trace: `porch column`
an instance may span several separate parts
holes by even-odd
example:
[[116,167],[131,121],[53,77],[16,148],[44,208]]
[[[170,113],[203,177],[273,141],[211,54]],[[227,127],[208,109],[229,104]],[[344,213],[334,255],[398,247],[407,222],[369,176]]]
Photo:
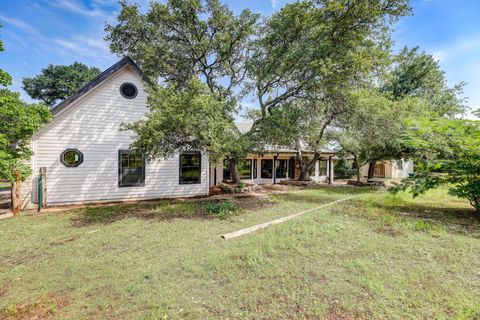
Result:
[[329,172],[328,176],[329,184],[332,185],[333,183],[333,173],[334,175],[333,166],[333,162],[332,160],[333,156],[330,156],[328,160],[328,168]]
[[276,184],[276,161],[278,157],[278,154],[273,157],[273,173],[272,171],[273,177],[273,184]]

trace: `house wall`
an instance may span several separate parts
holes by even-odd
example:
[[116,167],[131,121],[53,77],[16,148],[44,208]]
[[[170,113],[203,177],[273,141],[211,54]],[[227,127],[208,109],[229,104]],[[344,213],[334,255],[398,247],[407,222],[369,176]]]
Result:
[[[385,178],[392,179],[401,179],[405,178],[409,176],[409,174],[413,173],[413,161],[409,160],[410,161],[401,160],[404,165],[400,165],[395,161],[383,161],[385,168]],[[368,177],[368,168],[369,168],[368,164],[362,167],[361,173],[363,177]]]
[[[131,132],[119,131],[120,124],[140,120],[148,110],[146,106],[146,97],[140,77],[129,67],[125,67],[113,76],[58,114],[53,121],[33,138],[34,157],[33,162],[33,172],[37,173],[39,167],[46,167],[48,188],[47,199],[49,205],[102,201],[106,201],[204,195],[208,194],[208,155],[202,154],[201,184],[179,185],[179,155],[163,160],[147,162],[145,170],[145,187],[118,187],[118,150],[127,149],[132,140]],[[67,148],[77,148],[84,154],[84,161],[80,166],[73,168],[64,166],[60,161],[60,154]],[[133,99],[126,99],[119,92],[120,84],[130,82],[136,85],[139,90],[137,97]]]

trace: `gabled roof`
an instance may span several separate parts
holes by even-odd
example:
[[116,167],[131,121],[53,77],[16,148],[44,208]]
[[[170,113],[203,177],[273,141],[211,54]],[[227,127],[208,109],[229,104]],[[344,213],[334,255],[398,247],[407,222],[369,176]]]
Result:
[[125,57],[104,71],[99,75],[80,89],[77,92],[61,102],[51,109],[52,114],[56,114],[64,109],[78,99],[90,91],[109,78],[122,68],[128,65],[132,67],[135,72],[142,76],[142,71],[138,66],[130,57]]

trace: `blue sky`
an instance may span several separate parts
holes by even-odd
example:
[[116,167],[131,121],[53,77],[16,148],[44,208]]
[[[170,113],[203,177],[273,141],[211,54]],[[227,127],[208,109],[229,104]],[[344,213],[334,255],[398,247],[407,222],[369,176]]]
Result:
[[[119,7],[116,0],[3,0],[0,9],[0,23],[4,26],[0,30],[0,35],[4,43],[6,51],[0,54],[0,67],[10,73],[14,79],[13,90],[21,91],[21,79],[26,76],[32,76],[38,74],[40,70],[49,64],[69,64],[75,61],[79,61],[103,70],[115,62],[118,58],[110,54],[103,39],[104,35],[103,28],[106,21],[114,23]],[[464,81],[468,83],[465,89],[465,96],[469,98],[469,105],[475,109],[480,108],[480,0],[411,0],[414,16],[403,18],[395,27],[394,38],[397,49],[406,45],[411,47],[417,45],[438,59],[451,85]],[[282,6],[288,0],[224,0],[236,12],[248,7],[255,12],[270,14]],[[136,0],[142,5],[146,6],[149,0]],[[26,94],[22,92],[22,96],[27,99]]]

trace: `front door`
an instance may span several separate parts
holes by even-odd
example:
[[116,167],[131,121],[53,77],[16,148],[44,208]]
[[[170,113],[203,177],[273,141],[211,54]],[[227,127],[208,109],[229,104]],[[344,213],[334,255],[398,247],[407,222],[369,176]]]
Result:
[[385,165],[383,164],[376,164],[375,166],[374,177],[381,178],[385,178]]

